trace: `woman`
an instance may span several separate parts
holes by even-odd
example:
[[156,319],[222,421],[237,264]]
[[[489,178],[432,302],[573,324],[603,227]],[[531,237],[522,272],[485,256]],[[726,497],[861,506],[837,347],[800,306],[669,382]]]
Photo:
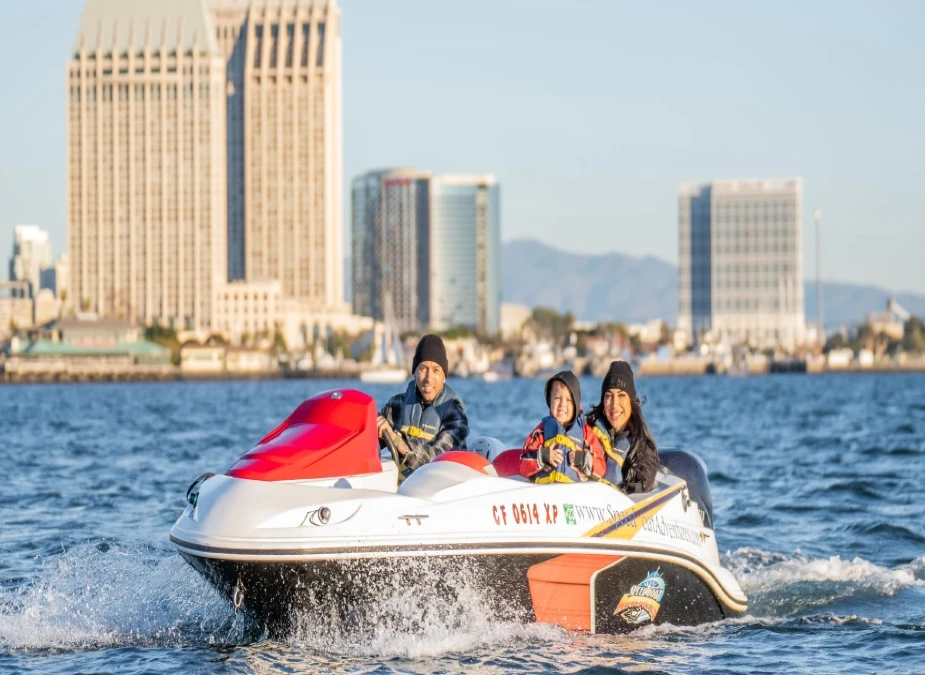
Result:
[[641,412],[641,403],[636,394],[632,369],[626,361],[613,361],[602,383],[600,403],[588,414],[588,421],[604,447],[606,458],[605,479],[626,493],[649,492],[655,487],[656,473],[660,464],[656,444]]

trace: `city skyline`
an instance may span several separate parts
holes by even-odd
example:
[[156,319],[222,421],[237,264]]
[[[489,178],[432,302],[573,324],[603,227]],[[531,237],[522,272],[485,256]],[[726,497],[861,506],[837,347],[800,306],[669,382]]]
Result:
[[[805,277],[815,276],[812,209],[823,209],[823,278],[918,292],[925,290],[925,274],[916,263],[916,251],[925,248],[923,205],[913,197],[922,179],[921,91],[912,86],[924,49],[911,33],[924,7],[910,3],[875,8],[858,4],[777,5],[770,7],[651,8],[597,4],[581,8],[579,36],[561,35],[565,59],[548,58],[548,37],[554,34],[556,12],[474,4],[450,22],[450,8],[422,3],[394,6],[343,0],[344,68],[344,180],[377,166],[418,165],[442,174],[490,169],[505,183],[504,240],[533,236],[568,250],[651,254],[676,263],[677,216],[676,189],[680,181],[801,175],[805,182],[802,217]],[[65,209],[63,133],[66,105],[61,88],[68,51],[80,17],[81,2],[51,4],[17,3],[4,10],[18,28],[5,45],[4,79],[19,96],[0,112],[0,124],[18,131],[3,138],[0,164],[0,253],[8,258],[13,225],[34,222],[51,233],[55,255],[64,251]],[[399,62],[417,52],[431,55],[412,71],[383,69],[377,55],[385,53]],[[480,50],[463,50],[464,43],[477,31]],[[31,58],[21,63],[9,56],[29,51]],[[48,42],[47,54],[30,47]]]

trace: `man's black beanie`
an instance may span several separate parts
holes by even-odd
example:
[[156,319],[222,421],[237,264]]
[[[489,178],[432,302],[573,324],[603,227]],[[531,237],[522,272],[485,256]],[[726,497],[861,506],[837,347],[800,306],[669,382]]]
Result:
[[553,375],[545,384],[545,397],[547,405],[550,405],[550,399],[553,382],[559,381],[567,387],[572,397],[575,409],[576,416],[581,407],[581,392],[580,383],[575,374],[568,370]]
[[428,361],[438,364],[444,370],[444,375],[448,375],[448,363],[445,346],[440,336],[433,334],[427,334],[421,338],[416,348],[413,360],[412,371],[415,372],[421,362]]
[[631,400],[636,400],[636,395],[633,372],[629,363],[625,361],[613,361],[610,365],[609,369],[602,382],[601,389],[601,402],[602,404],[605,392],[611,389],[619,389],[627,393]]

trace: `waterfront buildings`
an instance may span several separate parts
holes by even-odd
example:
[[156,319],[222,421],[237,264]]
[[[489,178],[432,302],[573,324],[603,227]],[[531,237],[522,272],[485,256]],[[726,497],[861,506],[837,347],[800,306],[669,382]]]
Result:
[[889,339],[898,342],[902,341],[905,334],[905,322],[901,316],[897,317],[890,311],[878,312],[867,313],[864,325],[868,327],[871,334],[876,336],[883,335]]
[[31,327],[34,322],[34,302],[30,294],[30,283],[26,281],[11,281],[9,282],[0,282],[0,338],[8,337],[13,329]]
[[234,344],[246,342],[245,338],[261,337],[272,340],[278,334],[289,349],[299,352],[307,349],[320,340],[324,340],[334,333],[344,333],[354,335],[372,330],[373,320],[367,316],[361,316],[337,310],[319,311],[310,301],[283,297],[281,283],[277,280],[264,281],[235,281],[222,286],[218,291],[216,301],[216,315],[213,331],[222,334]]
[[398,168],[371,172],[354,179],[352,187],[353,260],[352,273],[353,308],[355,313],[371,316],[378,320],[389,319],[400,332],[422,330],[429,323],[430,227],[430,173],[411,168]]
[[42,286],[41,282],[43,273],[52,268],[52,261],[51,248],[48,232],[34,225],[17,225],[14,229],[14,237],[12,254],[9,263],[9,280],[27,282],[29,286],[30,297],[35,297]]
[[438,176],[431,181],[430,256],[430,326],[438,331],[460,326],[484,334],[497,334],[500,328],[501,286],[500,188],[494,177],[490,176]]
[[113,318],[98,319],[94,314],[79,313],[74,317],[68,317],[30,330],[27,337],[14,336],[8,345],[9,356],[3,364],[2,375],[4,380],[12,382],[45,381],[102,381],[162,378],[172,378],[175,372],[169,348],[144,340],[141,329],[122,320]]
[[733,180],[699,184],[683,183],[678,187],[679,221],[679,327],[697,344],[707,343],[748,344],[758,348],[779,347],[791,350],[804,342],[805,330],[802,261],[802,180],[795,178],[782,180]]
[[225,371],[225,345],[201,345],[197,343],[190,343],[182,346],[180,353],[180,369],[185,374],[202,375],[211,374],[216,375]]
[[340,12],[334,0],[264,0],[258,3],[241,0],[87,0],[68,67],[68,231],[72,306],[147,324],[158,323],[181,329],[209,330],[213,327],[216,297],[228,280],[278,279],[284,296],[308,303],[317,311],[344,311],[343,289],[340,85]]
[[166,347],[144,340],[143,329],[117,318],[101,318],[89,313],[79,313],[73,317],[62,318],[35,331],[26,345],[12,350],[12,354],[30,360],[33,364],[64,360],[71,362],[83,361],[103,365],[107,363],[127,365],[170,365],[170,352]]
[[279,320],[279,309],[281,297],[281,283],[277,280],[258,282],[237,281],[226,284],[218,293],[216,304],[215,330],[229,337],[233,344],[239,344],[243,336],[252,336],[263,334],[272,337]]
[[338,310],[329,310],[319,311],[307,302],[292,298],[282,298],[280,305],[278,320],[278,329],[290,351],[299,352],[326,342],[332,336],[336,333],[355,336],[373,330],[374,322],[370,316]]
[[203,376],[227,374],[259,374],[272,373],[278,370],[278,365],[270,353],[256,348],[218,345],[207,345],[189,344],[182,347],[180,354],[180,370],[186,376]]
[[532,314],[532,308],[525,305],[510,303],[502,303],[500,310],[500,329],[501,337],[505,340],[517,339],[520,335],[525,324],[530,318]]
[[370,172],[354,179],[352,186],[353,259],[352,282],[354,311],[381,320],[390,318],[400,331],[443,330],[453,327],[462,327],[490,334],[497,333],[500,328],[500,187],[493,176],[432,176],[429,172],[411,168],[402,168]]
[[39,326],[47,323],[59,318],[61,315],[62,302],[56,298],[51,288],[42,288],[33,299],[33,317],[34,325]]

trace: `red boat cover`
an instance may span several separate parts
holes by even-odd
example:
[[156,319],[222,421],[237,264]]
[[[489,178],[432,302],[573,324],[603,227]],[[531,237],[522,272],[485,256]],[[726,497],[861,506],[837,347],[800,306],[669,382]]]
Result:
[[376,410],[374,400],[366,394],[355,390],[344,389],[324,392],[305,401],[281,424],[260,441],[256,447],[242,457],[227,471],[227,475],[241,478],[270,481],[328,478],[378,472],[382,471],[376,424]]
[[507,477],[518,476],[520,473],[520,465],[522,449],[510,449],[501,453],[494,459],[493,464],[497,473],[501,477]]
[[459,450],[452,450],[439,455],[432,461],[437,462],[453,462],[465,465],[476,470],[489,475],[495,476],[497,473],[491,463],[484,457],[474,452]]

